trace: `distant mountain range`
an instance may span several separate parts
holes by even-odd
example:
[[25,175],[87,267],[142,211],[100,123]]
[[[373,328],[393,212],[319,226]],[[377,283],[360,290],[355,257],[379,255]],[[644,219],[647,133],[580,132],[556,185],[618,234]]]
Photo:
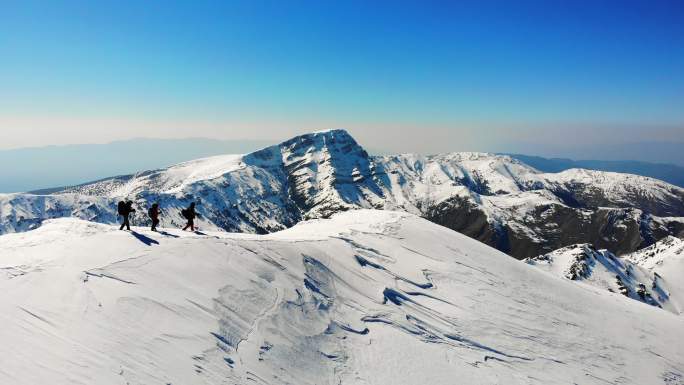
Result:
[[627,160],[623,161],[609,160],[574,160],[562,158],[548,158],[518,154],[504,154],[519,160],[541,171],[548,172],[559,172],[575,168],[580,168],[592,170],[607,171],[640,175],[662,180],[680,187],[684,187],[684,167],[671,164],[655,163]]
[[180,139],[149,139],[141,138],[102,144],[89,144],[28,148],[0,151],[0,189],[0,193],[19,192],[73,185],[115,175],[129,174],[141,170],[155,169],[165,167],[185,161],[215,155],[251,152],[271,144],[271,142],[252,140],[221,140],[200,138]]
[[[29,148],[9,150],[0,150],[0,164],[6,165],[0,169],[0,193],[35,191],[44,192],[58,187],[71,186],[112,176],[132,174],[140,170],[149,170],[162,168],[190,160],[225,154],[244,154],[275,144],[271,141],[255,140],[220,140],[204,138],[172,139],[159,139],[142,138],[101,144],[88,144]],[[558,172],[574,168],[619,172],[646,176],[662,180],[684,188],[684,167],[668,164],[652,163],[637,161],[574,160],[561,158],[547,158],[518,154],[503,154],[508,155],[544,172]],[[369,149],[370,153],[387,153],[382,151],[373,151]]]
[[363,208],[406,211],[465,234],[518,258],[534,256],[576,243],[589,243],[597,248],[606,248],[620,255],[643,248],[669,235],[684,236],[684,189],[655,179],[628,174],[578,169],[572,169],[557,173],[544,173],[510,156],[467,152],[426,156],[411,154],[380,156],[369,155],[345,130],[330,130],[303,135],[246,155],[224,155],[182,163],[172,167],[135,173],[71,187],[50,190],[48,194],[0,194],[0,233],[23,231],[38,227],[45,219],[70,216],[105,223],[116,223],[116,201],[131,198],[140,209],[133,222],[146,223],[146,206],[156,200],[163,210],[162,226],[177,227],[184,221],[178,211],[192,201],[199,201],[200,225],[203,229],[251,233],[267,233],[282,230],[304,220],[328,217],[340,211]]

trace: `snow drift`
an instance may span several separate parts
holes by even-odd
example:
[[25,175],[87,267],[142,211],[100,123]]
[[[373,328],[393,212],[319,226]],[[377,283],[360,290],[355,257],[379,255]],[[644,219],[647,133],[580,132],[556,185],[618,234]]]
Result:
[[23,384],[445,384],[455,382],[471,384],[684,384],[684,318],[601,289],[556,278],[456,232],[407,213],[369,210],[355,210],[333,215],[331,219],[305,221],[287,230],[269,235],[231,234],[223,232],[192,234],[171,230],[157,234],[138,228],[132,233],[118,231],[111,226],[72,219],[51,220],[35,231],[0,236],[0,318],[3,322],[0,331],[0,384]]

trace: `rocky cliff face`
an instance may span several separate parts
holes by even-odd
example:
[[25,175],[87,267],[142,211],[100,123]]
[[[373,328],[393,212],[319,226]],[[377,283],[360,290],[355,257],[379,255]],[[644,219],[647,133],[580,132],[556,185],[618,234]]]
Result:
[[107,179],[57,191],[49,195],[12,194],[0,196],[0,233],[23,231],[39,226],[44,219],[69,216],[106,223],[116,222],[116,201],[123,199],[133,199],[139,208],[133,222],[146,223],[146,209],[153,200],[162,206],[162,226],[180,226],[183,221],[179,210],[193,201],[199,201],[200,225],[203,229],[256,233],[266,233],[285,229],[304,219],[324,218],[340,211],[363,208],[408,211],[470,236],[518,258],[548,252],[573,243],[587,243],[622,254],[647,246],[668,235],[684,236],[684,190],[657,180],[631,175],[574,169],[558,173],[542,173],[510,157],[479,153],[457,153],[429,156],[408,154],[391,156],[371,156],[344,130],[332,130],[303,135],[247,155],[227,155],[183,163],[169,168]]

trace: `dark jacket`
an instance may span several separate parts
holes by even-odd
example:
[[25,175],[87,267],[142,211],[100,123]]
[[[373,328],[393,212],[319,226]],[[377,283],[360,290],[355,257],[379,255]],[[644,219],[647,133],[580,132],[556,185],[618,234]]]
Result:
[[188,220],[194,220],[197,216],[194,206],[191,206],[186,209],[186,213],[185,215]]
[[127,202],[125,206],[124,210],[122,214],[125,216],[127,216],[136,211],[132,206],[134,204],[131,202]]
[[159,207],[154,205],[149,209],[148,214],[151,219],[157,220],[159,216],[160,212]]

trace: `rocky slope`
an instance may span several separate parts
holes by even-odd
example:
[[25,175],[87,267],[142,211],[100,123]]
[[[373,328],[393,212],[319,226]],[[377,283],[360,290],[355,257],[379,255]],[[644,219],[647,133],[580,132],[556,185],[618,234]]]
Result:
[[568,246],[536,257],[526,258],[525,262],[557,277],[593,286],[664,309],[676,314],[684,314],[684,286],[681,281],[684,276],[684,240],[669,236],[652,245],[622,257],[618,257],[608,250],[598,250],[589,244],[580,244]]
[[665,293],[673,307],[675,313],[684,314],[684,241],[674,237],[667,237],[648,247],[630,254],[625,257],[629,261],[649,271],[658,285],[666,285]]
[[669,235],[684,236],[684,190],[657,180],[631,175],[574,169],[558,173],[542,173],[510,157],[479,153],[457,153],[429,156],[407,154],[392,156],[371,156],[344,130],[332,130],[303,135],[247,155],[228,155],[188,162],[165,169],[118,177],[60,190],[48,195],[14,194],[0,195],[0,233],[23,231],[39,226],[44,219],[68,216],[105,223],[114,223],[116,202],[123,198],[135,200],[140,209],[133,222],[146,223],[145,210],[153,200],[161,203],[163,226],[178,226],[183,222],[179,209],[194,200],[199,201],[200,225],[203,229],[262,234],[288,228],[302,220],[327,217],[339,211],[362,208],[401,210],[416,214],[482,241],[518,258],[545,253],[574,243],[587,243],[622,254],[637,250]]
[[597,250],[588,244],[579,244],[565,247],[552,252],[535,257],[524,259],[525,262],[558,277],[598,287],[614,293],[619,293],[629,298],[671,311],[678,314],[677,306],[671,302],[667,283],[662,280],[658,280],[656,275],[644,268],[626,259],[616,256],[608,250]]

